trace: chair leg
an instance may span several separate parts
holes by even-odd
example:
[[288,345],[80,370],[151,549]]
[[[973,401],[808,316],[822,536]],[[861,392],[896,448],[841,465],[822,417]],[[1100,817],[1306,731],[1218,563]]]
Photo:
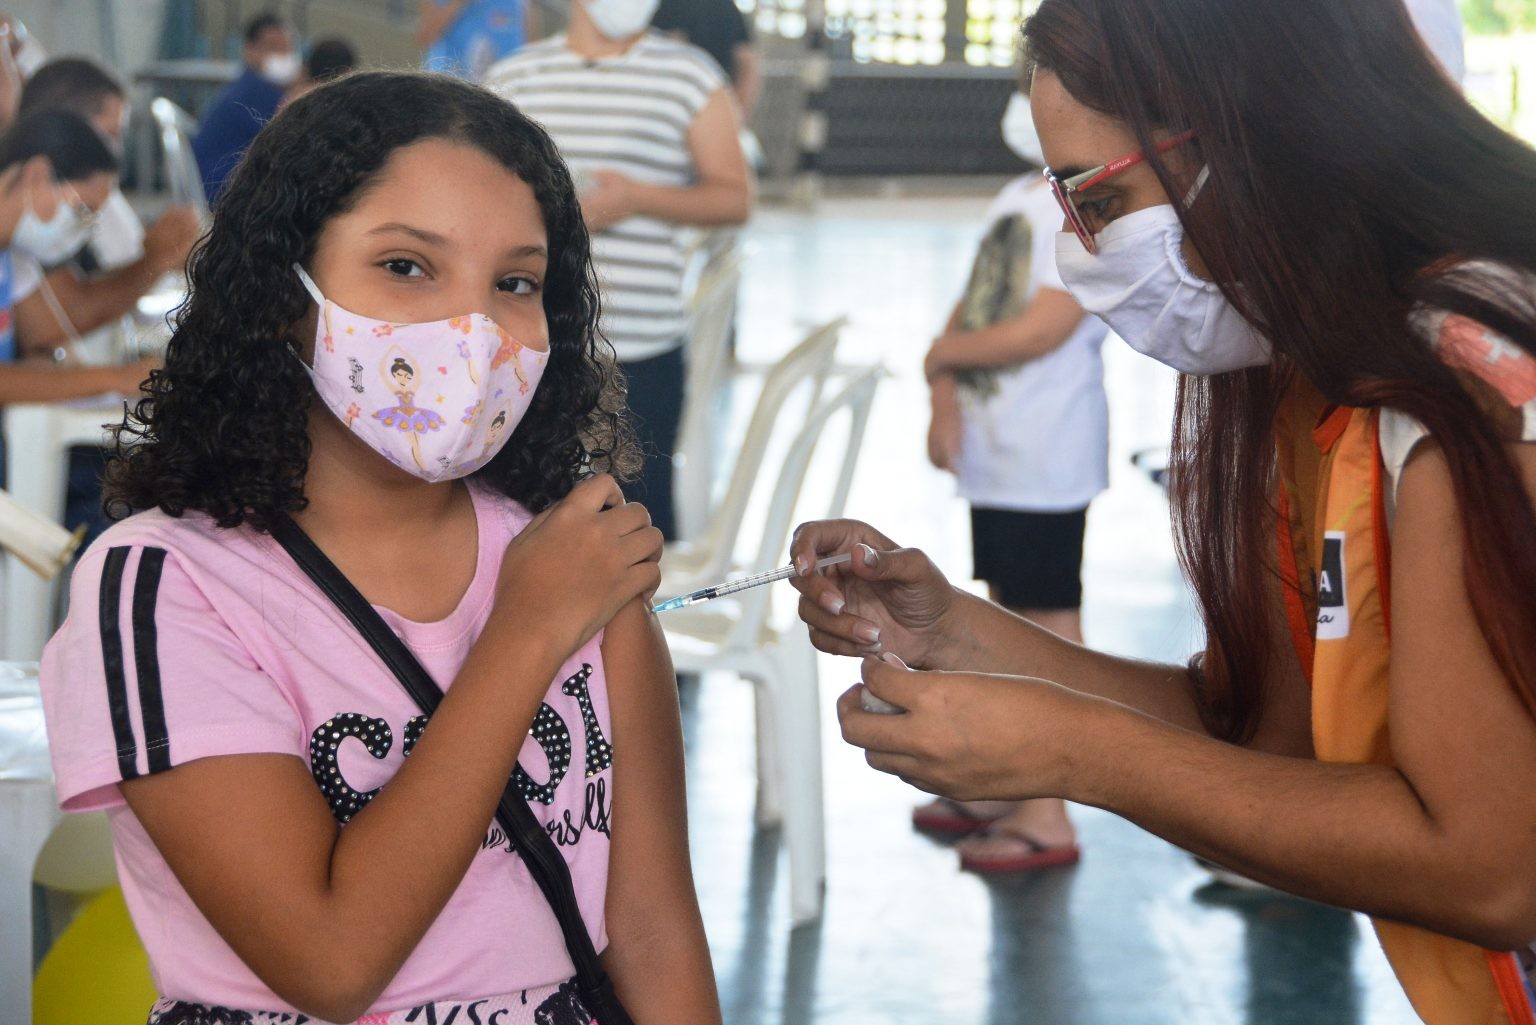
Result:
[[[777,697],[769,680],[754,678],[755,729],[756,733],[757,792],[755,820],[758,827],[770,827],[782,824],[784,813],[783,764],[780,755],[779,738],[782,733]],[[765,676],[772,677],[777,667],[773,666]]]
[[784,841],[789,855],[791,916],[796,925],[814,920],[821,915],[825,880],[825,852],[820,705],[816,656],[804,632],[794,631],[776,645],[771,656],[774,671],[765,686],[774,694],[779,717],[777,743],[784,790]]

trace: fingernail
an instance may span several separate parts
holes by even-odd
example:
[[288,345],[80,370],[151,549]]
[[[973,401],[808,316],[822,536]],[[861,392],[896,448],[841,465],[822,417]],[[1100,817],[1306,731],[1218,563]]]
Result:
[[827,593],[822,596],[821,603],[826,610],[833,615],[840,615],[843,611],[845,607],[845,602],[841,597],[831,593]]
[[875,566],[877,561],[877,555],[874,549],[865,543],[858,546],[862,551],[862,559],[865,566],[870,567]]
[[879,628],[871,624],[866,623],[855,626],[854,633],[856,638],[865,643],[871,645],[878,643],[880,636],[880,632]]
[[894,652],[887,651],[879,656],[882,661],[894,666],[905,669],[907,667],[903,660],[897,656]]
[[801,555],[794,560],[796,570],[798,575],[803,577],[810,574],[813,565],[808,557]]

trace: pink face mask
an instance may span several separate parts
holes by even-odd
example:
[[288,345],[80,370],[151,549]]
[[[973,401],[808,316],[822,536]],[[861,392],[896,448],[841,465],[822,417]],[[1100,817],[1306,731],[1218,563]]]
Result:
[[297,265],[293,267],[319,308],[311,379],[325,406],[371,448],[398,467],[429,483],[464,477],[483,467],[499,452],[526,413],[546,365],[549,353],[522,346],[485,314],[475,313],[428,323],[396,324],[360,316],[326,300],[307,273]]

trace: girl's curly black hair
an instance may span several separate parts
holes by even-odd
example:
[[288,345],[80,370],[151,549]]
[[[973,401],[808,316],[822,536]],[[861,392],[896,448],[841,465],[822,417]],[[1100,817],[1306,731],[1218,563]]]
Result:
[[163,369],[152,372],[143,398],[115,431],[117,446],[107,471],[106,507],[113,516],[156,506],[174,517],[199,509],[225,528],[245,524],[265,532],[279,516],[305,508],[304,486],[310,449],[306,423],[314,391],[292,333],[312,301],[291,267],[308,263],[325,222],[355,203],[396,149],[427,139],[448,139],[478,148],[532,186],[550,243],[543,301],[550,334],[550,358],[529,410],[501,452],[473,477],[537,512],[562,497],[589,470],[628,476],[639,460],[623,411],[622,382],[611,347],[597,332],[599,301],[586,230],[569,172],[548,135],[510,103],[486,91],[447,76],[405,72],[357,73],[316,89],[288,106],[258,135],[216,205],[212,227],[189,261],[190,296],[178,312]]

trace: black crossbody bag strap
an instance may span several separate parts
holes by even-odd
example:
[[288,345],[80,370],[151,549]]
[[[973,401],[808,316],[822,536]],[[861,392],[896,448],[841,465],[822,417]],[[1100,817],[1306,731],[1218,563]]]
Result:
[[[584,1002],[602,1025],[635,1025],[622,1005],[594,947],[579,908],[568,865],[521,795],[509,783],[500,799],[496,815],[499,824],[517,850],[559,921],[569,955],[575,968],[577,985]],[[424,714],[433,714],[444,695],[410,650],[331,561],[293,521],[285,517],[273,526],[272,536],[353,625],[408,692]]]

